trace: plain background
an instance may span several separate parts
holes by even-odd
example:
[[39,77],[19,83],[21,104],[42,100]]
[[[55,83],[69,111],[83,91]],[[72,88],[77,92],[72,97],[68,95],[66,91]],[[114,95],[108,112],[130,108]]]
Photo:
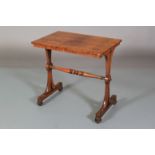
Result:
[[[155,46],[154,42],[155,38],[155,27],[0,27],[0,78],[1,84],[0,95],[1,93],[0,102],[0,128],[155,128],[155,107],[154,103],[155,85],[154,80],[155,74],[154,70],[155,64],[154,60],[155,56]],[[77,32],[81,33],[118,38],[123,40],[122,44],[117,48],[113,59],[111,92],[118,94],[118,104],[110,109],[110,110],[103,118],[101,124],[95,124],[94,121],[95,114],[102,102],[104,93],[104,82],[93,79],[78,77],[54,71],[54,81],[62,81],[64,85],[64,90],[61,94],[56,94],[48,100],[44,106],[40,107],[36,106],[36,96],[40,95],[44,90],[46,83],[46,72],[44,69],[44,53],[43,49],[33,48],[30,42],[35,39],[58,30]],[[100,60],[67,54],[61,54],[58,52],[54,52],[53,57],[54,63],[60,65],[89,71],[101,74],[104,74],[104,59]]]

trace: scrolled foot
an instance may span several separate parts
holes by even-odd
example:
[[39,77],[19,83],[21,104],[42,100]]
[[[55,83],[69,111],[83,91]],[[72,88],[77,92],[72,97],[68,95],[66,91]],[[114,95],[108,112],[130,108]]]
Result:
[[37,104],[37,105],[42,106],[43,105],[43,101],[39,98],[38,97]]
[[96,117],[95,120],[96,123],[100,123],[102,119],[100,118],[102,117]]
[[58,90],[58,91],[62,91],[63,87],[61,82],[57,83],[51,90],[47,90],[47,88],[44,93],[38,97],[37,103],[40,107],[41,106],[43,105],[43,101],[48,97]]
[[114,105],[117,103],[117,96],[116,95],[112,95],[110,98],[110,103]]

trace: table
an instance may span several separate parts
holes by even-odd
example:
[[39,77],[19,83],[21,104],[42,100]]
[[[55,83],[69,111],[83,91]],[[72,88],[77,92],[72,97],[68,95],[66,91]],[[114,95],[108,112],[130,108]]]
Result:
[[[44,100],[51,95],[56,91],[62,91],[63,87],[62,82],[60,82],[56,84],[54,84],[52,70],[56,70],[76,75],[81,76],[103,80],[105,81],[105,88],[104,99],[102,104],[100,108],[96,114],[95,120],[97,123],[101,122],[102,117],[109,108],[117,103],[117,96],[115,95],[110,96],[110,92],[111,72],[111,67],[113,54],[116,47],[121,43],[121,39],[116,39],[104,37],[87,35],[77,33],[67,32],[58,31],[56,32],[36,40],[32,41],[31,43],[36,47],[45,49],[46,59],[46,63],[45,67],[47,71],[47,85],[44,93],[38,97],[37,104],[41,106],[42,105]],[[52,50],[54,50],[60,52],[64,52],[81,55],[85,56],[89,56],[95,58],[100,58],[105,57],[105,71],[106,69],[105,76],[103,76],[97,75],[83,71],[79,71],[74,69],[61,67],[60,66],[56,66],[52,63],[52,59],[51,56]]]

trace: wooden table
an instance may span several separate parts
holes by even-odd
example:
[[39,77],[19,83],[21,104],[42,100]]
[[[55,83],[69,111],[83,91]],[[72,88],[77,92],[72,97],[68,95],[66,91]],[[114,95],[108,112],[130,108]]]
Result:
[[[117,100],[116,95],[114,95],[110,96],[110,90],[111,72],[111,68],[112,58],[115,48],[120,44],[121,40],[119,39],[115,39],[103,37],[86,35],[76,33],[66,32],[61,32],[59,31],[54,33],[34,41],[32,41],[32,43],[35,47],[44,48],[45,50],[46,57],[47,63],[46,62],[47,78],[47,85],[44,93],[40,96],[38,98],[37,104],[40,105],[44,104],[43,103],[44,98],[45,99],[56,91],[62,91],[63,87],[61,82],[54,84],[53,79],[52,71],[53,69],[67,73],[73,74],[86,77],[99,79],[105,81],[105,90],[104,99],[101,107],[97,113],[96,112],[96,116],[95,120],[98,124],[100,122],[102,117],[106,111],[111,107],[109,106],[116,104]],[[56,66],[52,63],[51,56],[52,50],[53,50],[75,54],[86,56],[90,56],[96,58],[102,58],[104,55],[106,62],[105,60],[105,65],[106,71],[105,76],[96,75],[88,72],[80,71],[73,69],[66,68],[58,66]]]

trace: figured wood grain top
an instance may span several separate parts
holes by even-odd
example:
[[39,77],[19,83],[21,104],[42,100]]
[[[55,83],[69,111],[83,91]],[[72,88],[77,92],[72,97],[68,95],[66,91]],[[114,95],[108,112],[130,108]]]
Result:
[[54,33],[31,42],[36,47],[48,49],[65,52],[82,55],[92,56],[98,58],[100,58],[108,52],[113,48],[120,44],[121,40],[119,39],[108,38],[104,37],[87,35],[79,34],[77,33],[65,32],[58,31]]

